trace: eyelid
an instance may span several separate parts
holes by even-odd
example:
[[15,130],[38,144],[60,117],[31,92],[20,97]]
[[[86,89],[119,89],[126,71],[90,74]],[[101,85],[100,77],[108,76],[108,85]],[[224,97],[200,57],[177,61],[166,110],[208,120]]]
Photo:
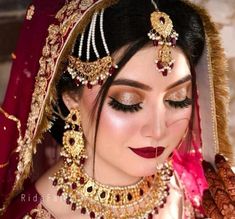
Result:
[[134,104],[130,105],[126,105],[121,103],[114,99],[115,98],[110,97],[111,101],[108,103],[113,109],[117,111],[121,111],[126,113],[127,112],[132,112],[130,113],[137,112],[142,109],[142,107],[141,103]]
[[179,101],[185,99],[185,97],[189,95],[190,89],[189,91],[189,86],[185,87],[185,86],[177,90],[166,95],[165,99],[168,100]]
[[122,92],[118,93],[117,91],[116,95],[114,92],[114,94],[110,94],[109,97],[114,99],[119,102],[126,105],[131,105],[140,103],[144,100],[143,99],[139,94],[132,92]]

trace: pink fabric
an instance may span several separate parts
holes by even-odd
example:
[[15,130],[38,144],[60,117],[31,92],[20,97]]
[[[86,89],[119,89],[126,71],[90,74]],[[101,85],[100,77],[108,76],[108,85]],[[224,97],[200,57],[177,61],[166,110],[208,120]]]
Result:
[[[187,195],[194,207],[198,209],[199,211],[203,213],[203,210],[201,205],[202,201],[203,191],[208,188],[208,186],[202,167],[201,162],[203,159],[201,152],[201,141],[200,136],[201,130],[200,126],[199,109],[198,101],[196,101],[195,107],[194,122],[193,133],[191,145],[191,150],[187,153],[183,153],[179,151],[175,150],[173,156],[173,164],[174,168],[178,175],[186,191]],[[186,148],[186,146],[182,144],[182,148]],[[187,144],[184,141],[183,144]]]

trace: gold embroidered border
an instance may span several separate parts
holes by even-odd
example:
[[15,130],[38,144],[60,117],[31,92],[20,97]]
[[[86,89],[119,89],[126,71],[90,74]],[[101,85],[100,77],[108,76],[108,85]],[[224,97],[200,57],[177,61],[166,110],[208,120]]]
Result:
[[[20,120],[16,117],[7,113],[1,106],[0,108],[0,113],[2,113],[6,118],[15,122],[16,122],[18,131],[19,132],[19,136],[17,140],[18,146],[12,153],[17,152],[19,152],[21,148],[22,142],[23,144],[23,139],[21,129],[21,124]],[[9,161],[4,164],[1,164],[0,167],[3,166],[7,166],[9,162]]]
[[32,218],[41,219],[54,219],[54,217],[43,207],[42,203],[40,203],[36,206],[37,207],[33,209],[29,212],[31,213],[29,213],[22,218],[24,219],[34,219]]
[[217,151],[222,154],[229,158],[229,162],[232,164],[235,164],[235,158],[233,153],[232,146],[229,139],[228,132],[228,126],[227,122],[228,114],[229,94],[227,72],[227,62],[225,56],[225,54],[220,41],[219,34],[216,28],[214,23],[211,22],[210,16],[206,10],[201,7],[196,5],[192,3],[187,0],[183,0],[188,4],[194,8],[200,15],[203,21],[204,26],[208,39],[207,44],[208,42],[208,48],[210,51],[210,56],[211,62],[209,66],[208,65],[210,71],[209,78],[212,91],[211,98],[211,104],[215,106],[214,111],[215,122],[214,123],[215,127],[213,127],[214,133],[214,137],[218,143],[219,148],[216,148]]
[[35,6],[33,5],[31,5],[27,11],[26,18],[28,20],[32,20],[32,18],[35,12]]
[[9,161],[6,162],[2,164],[0,164],[0,169],[2,169],[9,165]]

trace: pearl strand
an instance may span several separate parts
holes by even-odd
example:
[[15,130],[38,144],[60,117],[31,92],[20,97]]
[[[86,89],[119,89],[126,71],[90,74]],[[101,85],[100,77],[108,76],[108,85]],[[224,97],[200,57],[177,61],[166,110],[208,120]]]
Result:
[[98,51],[96,47],[95,40],[95,30],[97,18],[98,13],[96,11],[94,14],[94,20],[92,22],[92,46],[95,53],[97,59],[101,58],[100,57]]
[[153,1],[155,0],[151,0],[151,2],[157,12],[159,10],[157,4]]
[[88,62],[90,58],[90,47],[92,32],[92,27],[93,25],[92,24],[94,20],[94,16],[93,14],[92,20],[90,24],[88,36],[87,43],[86,59]]
[[110,55],[110,53],[105,39],[103,27],[103,19],[104,9],[102,9],[100,15],[100,28],[101,36],[103,44],[105,50],[107,55]]
[[85,31],[83,31],[81,35],[79,47],[78,56],[80,59],[82,55],[82,51],[84,39],[84,35]]

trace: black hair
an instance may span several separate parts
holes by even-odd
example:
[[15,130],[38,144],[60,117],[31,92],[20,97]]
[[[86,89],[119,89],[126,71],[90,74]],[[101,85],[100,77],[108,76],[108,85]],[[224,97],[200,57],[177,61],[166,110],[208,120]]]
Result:
[[[117,74],[135,53],[146,45],[150,41],[147,35],[151,28],[150,15],[155,9],[151,1],[141,0],[119,0],[118,3],[106,9],[104,13],[104,32],[108,47],[111,54],[113,53],[122,47],[128,45],[119,61],[118,65],[119,67],[117,72],[106,80],[102,86],[97,96],[93,116],[96,122],[95,141],[96,141],[100,119],[100,116],[105,98],[110,87]],[[196,91],[196,77],[194,68],[201,56],[203,51],[205,40],[205,35],[202,21],[198,13],[191,6],[184,2],[179,0],[158,0],[156,2],[159,10],[168,14],[173,22],[174,28],[179,35],[177,46],[181,48],[188,60],[191,68],[192,78],[192,83],[193,99],[195,99]],[[58,84],[57,89],[59,99],[58,102],[65,115],[68,111],[64,105],[61,96],[64,91],[82,92],[82,88],[78,88],[68,73],[64,73],[61,78]],[[61,139],[63,132],[63,122],[58,119],[57,120],[52,128],[52,132],[57,140],[61,143]],[[106,55],[101,38],[98,33],[96,35],[96,44],[101,57],[107,56]],[[74,49],[74,57],[78,52],[78,47],[80,36],[78,36]],[[91,60],[95,60],[96,58],[93,52],[91,55]],[[83,48],[83,55],[81,59],[85,59],[85,48]],[[192,131],[193,118],[191,118],[190,129]],[[88,32],[88,27],[85,34],[85,39],[86,39]],[[99,28],[97,24],[96,32],[99,32]]]

